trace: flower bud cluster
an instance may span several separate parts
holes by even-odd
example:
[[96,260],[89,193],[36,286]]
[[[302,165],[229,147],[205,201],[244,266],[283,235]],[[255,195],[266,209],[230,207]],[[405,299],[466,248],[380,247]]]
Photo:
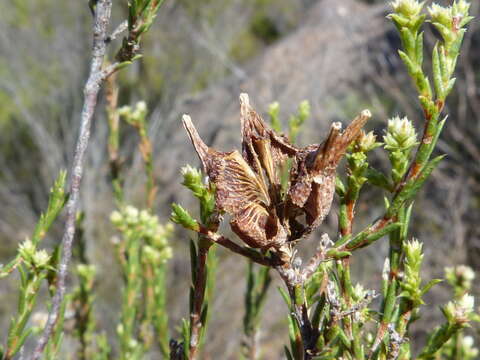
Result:
[[420,2],[416,0],[396,0],[390,3],[394,11],[395,12],[389,16],[395,23],[399,27],[416,28],[422,23],[424,19],[424,15],[421,14],[424,4],[424,2]]
[[412,123],[407,117],[401,118],[398,116],[388,120],[388,127],[386,135],[384,136],[385,148],[390,151],[398,151],[405,152],[409,150],[414,147],[417,143],[417,136],[415,128]]
[[354,143],[354,150],[355,148],[358,152],[362,152],[365,153],[370,151],[382,145],[381,144],[381,143],[376,141],[376,135],[371,131],[367,133],[366,132],[362,130]]
[[310,116],[311,109],[310,104],[307,100],[303,100],[299,105],[297,114],[291,116],[288,122],[289,134],[290,142],[295,143],[299,132],[302,126],[305,122]]
[[76,268],[76,270],[81,282],[85,283],[89,283],[93,282],[94,279],[96,274],[96,269],[94,265],[82,264],[78,264]]
[[205,190],[206,192],[205,186],[202,181],[202,174],[200,170],[189,165],[185,165],[181,170],[181,173],[183,177],[183,185],[190,189],[197,198],[200,198],[205,195]]
[[474,307],[474,297],[468,294],[464,294],[460,299],[454,301],[450,301],[442,310],[447,319],[450,324],[465,325],[470,319],[471,315],[473,315]]
[[398,183],[402,178],[408,168],[409,158],[412,148],[417,145],[417,136],[415,128],[412,123],[407,117],[401,118],[398,116],[388,120],[388,126],[386,134],[383,138],[385,145],[385,149],[389,152],[389,156],[392,166],[392,177],[395,183]]
[[139,210],[132,206],[125,206],[122,210],[113,212],[110,217],[111,221],[116,228],[123,233],[126,238],[143,238],[147,244],[144,248],[144,253],[152,260],[159,264],[165,262],[172,257],[172,249],[168,244],[168,240],[173,231],[173,224],[161,225],[159,222],[158,217],[151,214],[146,210]]
[[459,297],[469,291],[470,291],[475,275],[474,271],[469,267],[465,265],[461,265],[454,267],[449,267],[445,268],[445,276],[448,282],[454,289],[455,297]]
[[199,199],[200,205],[201,221],[205,224],[209,222],[211,216],[214,212],[215,202],[213,183],[211,183],[207,180],[203,182],[201,170],[188,165],[183,167],[181,171],[183,178],[182,186],[183,185],[188,188],[192,192],[195,197]]
[[452,90],[455,80],[452,76],[454,72],[463,38],[466,30],[465,26],[474,18],[468,15],[470,4],[463,0],[458,1],[454,1],[453,5],[448,7],[443,7],[437,4],[433,4],[429,9],[432,24],[439,33],[443,41],[434,47],[433,67],[433,77],[437,96],[442,102],[448,94]]
[[36,269],[42,269],[47,267],[49,263],[51,256],[44,250],[36,250],[36,246],[32,242],[30,239],[26,239],[19,247],[19,253],[23,260],[26,265]]
[[118,109],[118,114],[123,117],[124,117],[127,122],[128,123],[134,126],[138,124],[143,123],[147,114],[147,107],[145,101],[140,101],[135,105],[135,109],[127,105],[122,107]]
[[470,4],[463,0],[459,1],[455,1],[453,6],[443,7],[435,3],[430,6],[428,10],[431,18],[432,23],[442,36],[447,48],[449,44],[453,43],[458,37],[463,35],[458,31],[474,18],[468,15]]
[[348,169],[349,173],[348,184],[350,191],[356,194],[367,180],[366,172],[369,166],[366,153],[382,145],[376,141],[376,137],[373,132],[366,133],[362,130],[354,142],[350,145],[349,150],[346,156],[348,163]]
[[423,304],[422,298],[422,289],[421,285],[422,281],[420,272],[423,259],[422,244],[418,240],[414,239],[407,242],[404,247],[405,253],[405,259],[404,278],[401,283],[402,291],[403,289],[401,296],[409,298],[416,306]]

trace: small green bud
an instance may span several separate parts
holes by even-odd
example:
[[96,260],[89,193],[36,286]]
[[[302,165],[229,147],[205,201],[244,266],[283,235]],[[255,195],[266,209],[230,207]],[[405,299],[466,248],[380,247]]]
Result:
[[269,105],[268,112],[270,119],[271,124],[273,129],[278,132],[281,132],[282,128],[279,117],[280,106],[278,102],[274,102]]
[[433,24],[434,23],[438,23],[448,28],[451,28],[452,24],[452,8],[450,7],[444,7],[438,4],[434,3],[428,8],[428,10]]
[[[437,4],[433,4],[428,9],[430,14],[432,23],[440,33],[446,45],[447,51],[450,57],[452,56],[456,57],[458,54],[458,44],[454,45],[456,40],[463,38],[463,32],[458,31],[461,29],[474,18],[468,15],[470,5],[467,1],[462,0],[458,2],[456,0],[453,5],[448,7],[443,7]],[[450,50],[454,51],[452,54]]]
[[374,335],[370,332],[368,332],[366,336],[366,341],[368,344],[372,344],[374,340]]
[[42,329],[44,328],[46,323],[47,323],[48,317],[48,313],[46,312],[39,312],[41,311],[33,313],[31,319],[33,327],[40,329]]
[[117,112],[119,116],[128,117],[130,117],[132,112],[132,108],[130,106],[126,105],[119,108],[118,108]]
[[173,256],[173,251],[171,247],[165,247],[161,254],[161,258],[162,262],[166,262],[165,261],[172,258]]
[[364,299],[367,294],[367,292],[361,284],[357,283],[353,289],[353,295],[355,300],[358,301]]
[[310,104],[308,100],[304,100],[299,104],[298,111],[298,118],[299,118],[301,122],[300,126],[310,115],[311,109]]
[[465,324],[469,321],[474,309],[474,297],[465,293],[459,300],[450,302],[442,309],[445,315],[450,323],[455,324],[461,325]]
[[199,169],[191,167],[190,165],[186,165],[181,169],[181,173],[183,177],[183,181],[182,184],[186,187],[193,192],[194,196],[198,198],[204,197],[207,191],[206,187],[202,181],[202,174]]
[[453,15],[452,19],[454,23],[454,27],[455,25],[458,28],[465,26],[468,22],[472,20],[473,18],[469,16],[470,3],[464,0],[459,0],[461,1],[454,1],[454,2],[452,6],[452,15]]
[[215,203],[215,199],[214,194],[215,190],[213,183],[209,183],[208,177],[203,181],[202,177],[202,173],[197,169],[188,165],[182,168],[183,181],[182,184],[186,187],[192,192],[194,196],[200,200],[200,214],[202,222],[207,223],[210,217],[214,211]]
[[370,151],[382,145],[380,144],[382,143],[376,142],[376,135],[371,131],[368,133],[366,133],[362,130],[359,135],[355,142],[354,146],[354,150],[365,153]]
[[122,323],[118,324],[117,328],[117,332],[119,336],[122,336],[124,332],[124,328],[122,324],[120,324]]
[[22,258],[27,265],[35,268],[39,269],[43,268],[47,266],[50,260],[50,256],[45,250],[41,250],[37,251],[35,246],[30,239],[26,239],[19,247],[19,253]]
[[119,226],[123,221],[123,217],[119,211],[113,211],[110,216],[110,220],[115,226]]
[[88,281],[94,278],[96,273],[96,269],[94,265],[80,264],[76,267],[77,274],[82,278]]
[[158,251],[154,248],[151,246],[147,245],[143,247],[143,253],[144,259],[151,263],[155,264],[159,262],[160,260],[160,252]]
[[123,117],[128,124],[133,125],[138,125],[143,123],[147,114],[147,104],[143,101],[138,101],[133,110],[131,106],[123,106],[117,110],[118,115]]
[[200,170],[191,166],[187,164],[186,166],[182,167],[181,172],[181,173],[185,181],[185,178],[190,179],[192,179],[192,181],[201,181],[202,176]]
[[424,5],[424,2],[420,2],[416,0],[396,0],[390,3],[393,8],[395,13],[402,15],[408,18],[411,18],[417,16],[421,11]]
[[136,104],[135,109],[131,114],[131,115],[130,119],[126,118],[128,122],[133,125],[138,124],[144,121],[147,114],[147,107],[145,101],[140,101]]
[[299,132],[302,126],[309,117],[310,115],[310,105],[308,101],[304,99],[300,104],[296,115],[292,115],[289,120],[288,124],[289,128],[289,135],[291,142],[295,142]]
[[[173,224],[164,225],[160,224],[157,216],[152,214],[147,210],[139,210],[132,206],[128,205],[119,211],[115,211],[111,214],[110,218],[112,222],[123,235],[126,239],[133,237],[143,239],[147,245],[151,247],[152,251],[158,252],[156,262],[161,263],[172,257],[171,256],[172,252],[169,246],[168,241],[173,232]],[[147,250],[147,256],[148,254],[149,250]]]
[[145,114],[147,110],[146,102],[144,101],[138,101],[136,105],[135,111],[141,114]]
[[386,135],[383,137],[385,145],[385,149],[392,151],[400,151],[404,152],[409,150],[417,144],[417,135],[414,127],[412,123],[407,117],[401,118],[398,116],[388,120],[388,127]]
[[412,260],[409,262],[416,262],[414,263],[420,262],[423,260],[423,256],[422,251],[423,244],[418,241],[417,239],[413,239],[413,240],[407,242],[407,243],[405,247],[406,255],[407,260]]
[[50,255],[45,251],[47,250],[42,250],[35,252],[35,254],[33,256],[32,261],[35,267],[40,268],[45,267],[48,263],[50,259]]
[[137,223],[138,219],[139,213],[138,209],[132,206],[129,205],[125,207],[124,214],[124,218],[127,223],[127,224],[132,225]]
[[400,284],[402,290],[401,296],[409,298],[414,304],[416,306],[423,304],[422,296],[422,292],[420,271],[423,258],[422,249],[422,244],[418,240],[414,239],[409,241],[404,245],[405,255],[405,274],[403,279]]
[[192,218],[188,211],[181,206],[177,204],[173,203],[172,206],[171,221],[180,225],[181,225],[186,228],[195,231],[199,231],[199,226],[196,220]]
[[30,239],[27,238],[19,247],[19,253],[23,260],[27,262],[27,263],[31,263],[36,252],[36,248],[35,246]]
[[472,283],[475,277],[474,271],[469,267],[465,265],[461,265],[454,267],[449,267],[445,268],[445,276],[450,285],[455,289],[455,294],[462,294],[471,289]]
[[139,221],[144,224],[148,224],[152,219],[149,214],[150,213],[146,210],[141,210],[139,214]]

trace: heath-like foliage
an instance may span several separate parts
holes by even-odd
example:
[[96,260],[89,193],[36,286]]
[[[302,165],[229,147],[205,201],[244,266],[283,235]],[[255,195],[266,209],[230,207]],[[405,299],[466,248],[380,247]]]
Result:
[[[195,219],[178,204],[173,207],[172,219],[203,237],[268,268],[276,269],[287,289],[281,291],[289,310],[290,345],[285,348],[287,359],[412,359],[410,325],[419,318],[424,296],[439,280],[426,281],[422,278],[423,246],[418,240],[409,238],[409,226],[413,211],[413,198],[444,156],[431,157],[446,119],[441,120],[446,98],[453,88],[455,80],[453,76],[466,25],[473,18],[468,15],[469,3],[456,0],[450,8],[433,4],[425,14],[423,2],[412,0],[397,0],[392,3],[393,11],[389,16],[399,31],[403,47],[399,53],[418,91],[418,98],[424,114],[423,134],[419,134],[412,120],[395,116],[389,120],[382,144],[372,132],[367,133],[362,130],[371,113],[364,109],[343,132],[340,123],[333,123],[324,142],[300,148],[292,144],[309,111],[308,106],[302,103],[298,116],[290,122],[289,137],[280,133],[279,104],[274,102],[269,109],[272,125],[271,129],[253,109],[246,94],[240,95],[241,151],[219,152],[202,141],[189,116],[183,116],[183,124],[198,155],[208,182],[205,186],[213,191],[215,202],[211,216],[217,220],[227,213],[231,230],[241,241],[241,245]],[[464,279],[457,285],[458,278],[449,270],[448,280],[455,283],[456,298],[442,308],[447,322],[434,330],[417,358],[430,359],[447,354],[448,345],[474,317],[474,298],[467,293],[472,276],[463,270]],[[353,283],[350,272],[350,263],[357,249],[372,245],[387,235],[391,249],[384,267],[380,294]],[[385,191],[385,212],[370,225],[355,234],[353,230],[356,205],[362,188],[367,185],[377,186]],[[296,248],[300,242],[306,241],[330,212],[335,193],[339,197],[338,234],[333,241],[324,233],[315,252],[306,263],[298,256]],[[268,271],[255,275],[249,270],[246,304],[247,310],[245,333],[251,332],[255,308],[253,301],[262,302]],[[428,19],[443,37],[432,50],[432,83],[423,64],[424,55],[422,24]],[[367,155],[383,145],[392,165],[388,175],[371,167]],[[462,336],[454,346],[463,349],[465,357],[476,352]],[[346,157],[346,176],[340,176],[337,172],[342,157]],[[380,295],[380,308],[372,308],[371,301]],[[255,358],[255,350],[243,354]]]
[[[163,1],[149,0],[128,0],[128,19],[108,36],[107,31],[112,2],[108,0],[91,0],[89,5],[94,17],[94,45],[90,75],[85,88],[85,105],[68,195],[65,190],[66,173],[62,172],[53,187],[46,212],[40,218],[32,236],[20,244],[16,257],[0,269],[0,279],[18,269],[20,280],[17,311],[12,317],[5,341],[0,346],[0,360],[23,358],[23,348],[29,337],[44,328],[31,359],[59,359],[65,321],[71,321],[70,332],[78,341],[77,358],[82,359],[107,360],[115,356],[120,359],[137,360],[148,358],[152,354],[175,360],[198,359],[206,341],[217,268],[216,246],[222,246],[248,260],[241,356],[252,360],[260,358],[262,345],[259,339],[263,309],[275,272],[285,285],[278,290],[286,303],[289,343],[283,347],[288,360],[346,360],[475,359],[479,353],[468,330],[471,323],[480,321],[471,292],[476,273],[464,265],[447,268],[445,278],[453,290],[453,298],[441,308],[445,321],[430,331],[426,344],[414,345],[411,326],[426,308],[425,294],[441,280],[423,278],[422,267],[425,258],[423,244],[409,235],[409,226],[414,215],[414,198],[444,156],[431,157],[447,117],[443,114],[447,97],[454,87],[454,74],[467,24],[471,21],[468,2],[460,0],[447,7],[433,4],[425,10],[425,4],[416,0],[396,0],[391,3],[394,12],[388,16],[397,28],[402,44],[399,54],[415,86],[423,116],[423,123],[397,115],[387,120],[383,138],[363,129],[371,115],[369,110],[362,110],[343,131],[341,123],[333,123],[321,143],[300,147],[295,144],[303,125],[310,115],[309,102],[301,102],[296,113],[289,118],[286,135],[282,133],[279,103],[269,107],[270,127],[254,109],[247,94],[240,94],[241,149],[221,152],[205,144],[189,116],[184,114],[183,124],[202,165],[202,171],[187,165],[182,170],[183,184],[199,203],[199,219],[179,204],[173,204],[171,220],[197,235],[190,241],[191,280],[188,315],[176,328],[168,323],[167,298],[167,265],[172,256],[173,225],[161,223],[155,212],[158,188],[154,168],[152,144],[148,131],[148,108],[144,102],[118,108],[118,89],[114,74],[138,58],[141,38],[150,28]],[[111,182],[116,206],[109,218],[118,235],[112,239],[123,281],[121,289],[122,300],[116,330],[118,349],[114,349],[94,317],[96,268],[87,259],[82,229],[84,214],[77,211],[83,160],[99,89],[105,81],[107,85],[108,150]],[[133,206],[125,194],[120,131],[124,123],[136,131],[146,178],[144,204]],[[351,264],[359,248],[374,246],[377,241],[389,241],[389,247],[377,291],[366,288],[352,279]],[[354,226],[361,192],[367,186],[378,187],[385,207],[374,221],[361,230]],[[297,246],[313,239],[331,210],[334,201],[338,201],[338,231],[333,237],[324,233],[316,241],[316,249],[303,260]],[[43,239],[66,203],[67,221],[63,245],[50,252],[40,248]],[[65,296],[65,283],[76,226],[78,237],[76,276],[78,285],[72,294]],[[432,67],[430,72],[424,64],[425,53],[422,27],[428,20],[440,35],[430,57]],[[372,167],[369,157],[376,151],[384,151],[390,162],[390,171],[386,173]],[[33,311],[42,285],[46,285],[51,306],[50,313]],[[125,35],[113,63],[105,62],[106,46],[124,31]],[[238,238],[234,241],[222,233],[228,228]],[[230,223],[221,228],[225,217]],[[178,334],[169,335],[174,327]]]

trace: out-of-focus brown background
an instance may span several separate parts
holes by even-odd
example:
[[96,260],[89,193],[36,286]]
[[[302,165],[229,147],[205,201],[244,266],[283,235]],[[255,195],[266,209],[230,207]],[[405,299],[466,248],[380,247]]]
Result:
[[[160,187],[156,207],[161,220],[167,222],[172,200],[194,209],[192,198],[180,185],[179,168],[186,164],[199,165],[181,126],[180,115],[189,112],[206,143],[226,151],[239,145],[239,92],[248,92],[255,108],[263,115],[271,102],[280,101],[282,121],[286,121],[303,99],[310,100],[313,113],[299,139],[301,145],[321,141],[331,121],[347,122],[363,108],[373,111],[373,120],[366,126],[381,138],[388,118],[394,115],[409,116],[421,130],[422,117],[412,85],[396,53],[400,41],[392,25],[385,17],[389,10],[385,1],[337,0],[167,0],[152,30],[144,39],[144,58],[122,72],[120,79],[120,105],[132,105],[144,99],[149,107],[149,125],[155,149],[155,175]],[[0,263],[5,263],[13,256],[19,243],[30,235],[40,212],[46,207],[48,191],[60,169],[68,168],[78,127],[83,85],[87,75],[91,38],[91,16],[86,1],[14,0],[2,5],[0,15]],[[447,104],[449,118],[438,149],[448,155],[415,202],[413,235],[425,243],[425,278],[443,277],[443,267],[463,263],[480,270],[480,95],[479,91],[480,59],[479,2],[473,0],[472,13],[478,18],[469,25],[458,67],[456,87]],[[110,239],[115,233],[109,222],[109,215],[114,208],[108,174],[107,135],[103,95],[97,110],[82,189],[81,206],[86,215],[85,232],[89,260],[98,266],[96,310],[99,323],[114,339],[120,302],[120,277]],[[205,349],[205,359],[237,359],[241,339],[246,263],[237,257],[220,250],[220,260],[212,320]],[[169,300],[171,328],[174,335],[181,318],[187,314],[189,270],[188,234],[179,230],[171,242],[175,257],[169,264]],[[281,349],[287,333],[284,304],[273,286],[266,307],[260,340],[266,359],[282,359]],[[126,192],[129,203],[141,205],[143,197],[142,161],[136,149],[136,138],[127,127],[122,133],[122,151],[126,172]],[[362,252],[353,264],[355,279],[377,290],[388,243],[381,241]],[[0,335],[5,336],[17,296],[15,277],[0,281]],[[440,311],[434,306],[444,303],[448,297],[445,284],[434,288],[429,299],[430,308],[416,326],[419,339],[440,320]],[[383,200],[367,188],[357,211],[359,229],[380,214]],[[48,236],[44,246],[51,247],[60,240],[61,219]],[[125,5],[115,0],[113,25],[125,18]],[[378,150],[372,162],[382,169],[388,170],[388,160]],[[436,37],[426,23],[427,52],[431,50]],[[335,216],[330,216],[323,231],[335,231]],[[316,244],[313,237],[304,246],[306,250]]]

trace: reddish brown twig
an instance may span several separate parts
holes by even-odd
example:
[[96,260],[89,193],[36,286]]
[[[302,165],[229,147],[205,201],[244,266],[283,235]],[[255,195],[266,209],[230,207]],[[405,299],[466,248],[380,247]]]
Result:
[[196,272],[194,287],[194,294],[192,311],[190,315],[190,343],[188,344],[189,348],[189,359],[193,360],[197,359],[198,351],[200,343],[200,331],[203,325],[201,317],[203,304],[204,304],[205,294],[207,279],[207,268],[206,270],[208,252],[210,247],[213,243],[200,239],[199,244]]

